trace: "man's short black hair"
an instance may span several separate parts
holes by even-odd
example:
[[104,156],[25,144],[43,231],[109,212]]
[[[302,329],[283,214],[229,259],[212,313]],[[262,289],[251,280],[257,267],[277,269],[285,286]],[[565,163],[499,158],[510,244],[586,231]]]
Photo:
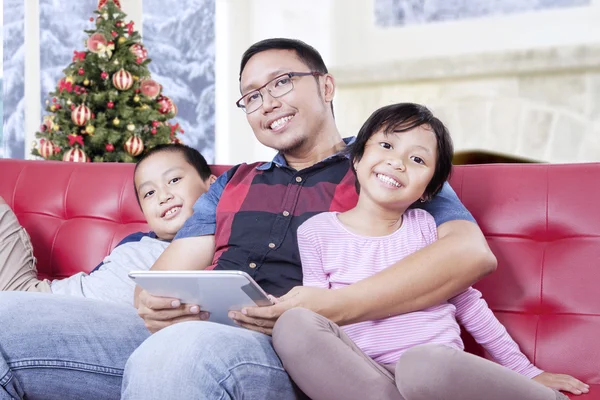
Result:
[[[328,70],[319,52],[313,47],[302,41],[296,39],[282,38],[270,38],[258,42],[250,46],[243,54],[240,67],[239,78],[241,81],[241,76],[244,69],[249,60],[255,55],[262,52],[270,50],[289,50],[294,51],[299,59],[308,67],[310,71],[317,72],[323,74],[327,74]],[[319,76],[315,76],[315,80],[318,82]],[[333,115],[333,103],[331,103],[331,109]]]
[[135,174],[140,164],[145,160],[153,155],[164,152],[175,152],[180,153],[188,164],[192,166],[196,170],[203,181],[207,180],[211,175],[212,173],[208,164],[205,159],[198,150],[183,144],[175,143],[169,144],[160,144],[152,148],[143,155],[137,162],[134,169],[134,189],[138,203],[141,207],[136,185],[135,187]]
[[[361,160],[364,154],[366,142],[375,134],[383,128],[386,134],[394,132],[404,132],[425,125],[433,131],[437,140],[437,158],[434,175],[424,194],[425,199],[430,199],[440,191],[443,185],[448,179],[452,171],[453,144],[448,130],[445,125],[424,106],[412,103],[399,103],[380,108],[370,116],[360,129],[355,141],[350,147],[350,160],[353,165]],[[357,191],[361,190],[357,179]]]

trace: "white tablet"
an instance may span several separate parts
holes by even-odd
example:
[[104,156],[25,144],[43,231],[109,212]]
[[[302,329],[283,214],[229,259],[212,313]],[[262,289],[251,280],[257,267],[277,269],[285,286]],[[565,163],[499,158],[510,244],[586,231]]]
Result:
[[183,303],[198,304],[202,311],[208,311],[210,315],[209,321],[230,325],[237,326],[227,315],[230,310],[238,311],[242,308],[248,306],[267,306],[273,304],[261,287],[246,273],[241,271],[133,271],[129,273],[129,277],[151,294],[156,296],[177,298]]

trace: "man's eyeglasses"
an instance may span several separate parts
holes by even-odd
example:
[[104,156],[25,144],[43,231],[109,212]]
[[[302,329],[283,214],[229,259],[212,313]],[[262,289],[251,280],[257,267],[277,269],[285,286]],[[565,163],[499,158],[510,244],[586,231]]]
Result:
[[323,73],[311,71],[313,72],[291,72],[280,75],[274,78],[263,86],[248,93],[241,97],[236,103],[237,107],[241,108],[246,114],[250,114],[260,108],[263,103],[262,89],[266,88],[268,93],[274,98],[280,98],[294,89],[293,81],[292,77],[313,76],[319,76]]

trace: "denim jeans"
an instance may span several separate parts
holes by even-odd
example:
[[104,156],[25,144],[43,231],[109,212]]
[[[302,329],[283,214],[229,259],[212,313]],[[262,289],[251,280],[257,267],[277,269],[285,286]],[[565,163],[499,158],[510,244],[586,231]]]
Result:
[[132,307],[105,302],[49,294],[14,292],[0,292],[0,400],[27,399],[61,400],[78,399],[120,399],[122,390],[124,399],[286,399],[295,397],[291,383],[272,347],[270,337],[241,329],[204,322],[188,322],[175,325],[151,336]]
[[153,335],[140,346],[129,359],[126,366],[122,394],[124,400],[153,399],[171,399],[175,393],[179,399],[216,399],[283,400],[296,398],[292,384],[272,346],[271,337],[266,335],[243,329],[209,322],[183,322],[162,330]]

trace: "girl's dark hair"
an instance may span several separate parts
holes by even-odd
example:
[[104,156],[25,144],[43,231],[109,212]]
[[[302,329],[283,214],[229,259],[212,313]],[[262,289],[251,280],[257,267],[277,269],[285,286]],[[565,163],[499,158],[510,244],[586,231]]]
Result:
[[[443,185],[448,179],[452,170],[453,144],[449,132],[445,125],[424,106],[412,103],[399,103],[380,108],[370,116],[360,129],[355,141],[349,148],[351,162],[352,166],[362,159],[367,141],[376,133],[382,129],[387,134],[394,132],[405,132],[426,124],[434,133],[437,140],[437,159],[434,174],[424,193],[425,198],[430,199],[440,191]],[[357,179],[357,191],[361,191]]]
[[[202,180],[206,180],[210,177],[212,173],[208,164],[205,159],[200,153],[199,151],[191,147],[177,143],[170,144],[160,144],[152,148],[143,155],[136,163],[134,170],[134,177],[140,164],[146,159],[157,153],[168,152],[176,152],[181,154],[187,163],[193,167],[198,173]],[[138,195],[134,179],[134,188],[138,204],[140,204]]]

